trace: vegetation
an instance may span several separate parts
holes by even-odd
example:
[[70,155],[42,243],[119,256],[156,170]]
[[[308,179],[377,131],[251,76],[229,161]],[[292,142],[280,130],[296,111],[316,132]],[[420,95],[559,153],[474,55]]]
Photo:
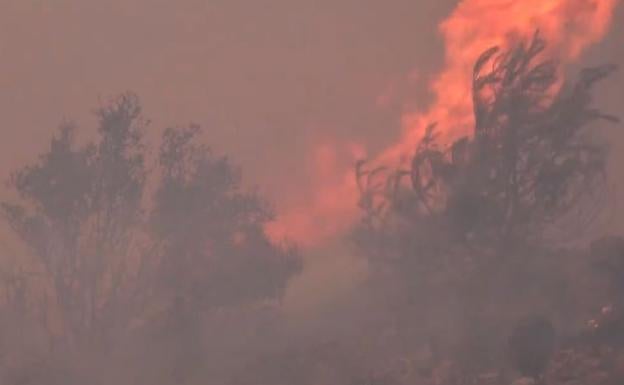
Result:
[[[74,142],[74,126],[64,124],[52,139],[49,150],[35,163],[14,173],[8,183],[18,194],[20,200],[2,204],[4,216],[16,234],[30,249],[32,258],[8,266],[5,276],[6,312],[18,316],[17,326],[26,334],[40,333],[46,339],[36,341],[40,352],[68,354],[71,359],[95,352],[105,354],[126,339],[139,338],[185,340],[178,353],[188,371],[187,350],[192,350],[199,336],[194,324],[203,315],[215,310],[263,300],[279,300],[289,278],[300,270],[299,259],[291,248],[274,246],[263,234],[263,225],[273,217],[268,204],[256,194],[242,189],[240,172],[224,157],[215,156],[209,149],[197,143],[199,128],[165,130],[156,166],[148,166],[148,152],[143,140],[146,122],[141,116],[139,102],[135,96],[127,93],[98,110],[97,140],[80,147]],[[160,349],[175,349],[170,341]],[[173,367],[169,370],[178,377],[180,369]],[[147,187],[151,184],[157,187],[152,195]]]
[[321,316],[324,326],[296,325],[284,314],[281,302],[290,281],[304,266],[294,247],[273,244],[264,233],[264,225],[274,217],[269,203],[255,192],[245,188],[240,170],[201,143],[199,127],[165,129],[157,149],[145,145],[147,124],[135,95],[122,95],[97,111],[97,137],[84,145],[76,144],[74,125],[62,125],[39,160],[15,172],[8,181],[17,198],[2,204],[4,218],[29,252],[2,260],[0,323],[0,382],[8,384],[188,384],[221,383],[235,385],[344,384],[348,385],[467,384],[508,384],[524,376],[545,384],[620,384],[624,378],[624,323],[623,305],[624,239],[610,236],[589,242],[588,229],[608,208],[607,148],[594,130],[601,121],[618,122],[592,105],[592,88],[615,70],[610,66],[585,69],[575,83],[562,83],[556,63],[548,58],[545,42],[536,34],[533,39],[506,52],[492,47],[475,62],[473,77],[474,132],[446,146],[440,143],[435,123],[426,130],[409,163],[395,168],[363,161],[355,167],[363,218],[353,230],[353,248],[369,265],[368,277],[344,304]]
[[[594,272],[586,252],[570,244],[569,239],[585,237],[589,225],[598,220],[609,197],[606,176],[607,150],[593,130],[599,121],[618,122],[615,117],[602,113],[592,105],[591,90],[595,84],[614,71],[612,66],[585,69],[575,84],[560,84],[556,62],[544,58],[546,43],[536,34],[532,41],[501,53],[498,48],[489,49],[475,62],[473,79],[474,133],[445,147],[439,145],[434,123],[427,129],[407,169],[389,170],[385,165],[374,167],[359,163],[356,171],[361,189],[364,220],[355,234],[362,252],[368,254],[375,267],[372,280],[400,282],[401,298],[395,296],[394,310],[401,319],[398,333],[413,334],[414,325],[422,325],[423,333],[416,333],[414,345],[424,344],[434,336],[433,349],[452,361],[458,378],[477,380],[482,373],[519,370],[522,374],[538,377],[546,370],[550,350],[547,324],[554,322],[560,334],[576,334],[590,315],[614,297],[588,298],[587,291],[599,292],[594,283],[583,284]],[[513,331],[514,325],[526,318],[541,320],[535,326]],[[512,334],[523,337],[513,337],[509,353],[505,340]]]

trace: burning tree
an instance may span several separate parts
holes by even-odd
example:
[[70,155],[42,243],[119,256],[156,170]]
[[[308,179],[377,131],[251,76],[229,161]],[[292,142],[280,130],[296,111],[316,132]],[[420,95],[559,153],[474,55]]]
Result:
[[[497,47],[485,51],[474,64],[472,83],[474,129],[471,136],[461,138],[448,145],[441,145],[435,123],[427,128],[407,167],[392,169],[387,166],[367,167],[367,162],[358,163],[356,171],[364,217],[356,237],[363,251],[369,255],[379,280],[398,279],[405,298],[396,299],[400,324],[409,329],[417,321],[425,333],[442,334],[447,340],[445,348],[466,370],[473,371],[495,366],[500,357],[502,342],[512,323],[527,312],[542,312],[554,317],[569,312],[568,264],[556,248],[561,234],[582,235],[588,224],[599,216],[608,193],[606,174],[607,149],[592,130],[599,121],[617,122],[616,118],[593,107],[591,93],[593,86],[614,71],[613,65],[582,70],[579,80],[571,84],[561,82],[557,62],[548,58],[545,41],[536,33],[532,40],[504,51]],[[446,322],[452,330],[460,330],[457,336],[437,326]],[[440,312],[451,318],[440,320]]]
[[[546,44],[537,33],[528,45],[520,44],[502,54],[497,46],[481,54],[474,67],[472,88],[475,126],[472,137],[464,137],[447,146],[439,144],[435,123],[428,127],[412,158],[410,167],[392,172],[384,186],[370,182],[381,175],[388,175],[386,167],[365,171],[361,162],[357,174],[364,202],[371,202],[370,196],[384,197],[375,204],[365,206],[365,215],[379,219],[392,213],[408,218],[444,218],[447,224],[457,229],[462,236],[506,239],[521,237],[542,238],[547,227],[574,213],[582,216],[596,213],[596,203],[602,203],[606,189],[606,149],[591,132],[592,124],[600,120],[618,122],[618,118],[603,113],[592,106],[591,90],[595,84],[613,72],[616,68],[610,65],[583,70],[579,80],[570,86],[562,83],[558,76],[559,70],[554,60],[544,59]],[[409,185],[403,182],[409,177]]]

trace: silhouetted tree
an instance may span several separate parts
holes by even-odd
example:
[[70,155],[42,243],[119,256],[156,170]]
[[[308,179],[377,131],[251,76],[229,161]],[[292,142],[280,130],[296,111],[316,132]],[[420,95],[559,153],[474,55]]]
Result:
[[[475,124],[473,134],[446,145],[439,142],[435,123],[427,128],[407,168],[394,169],[387,165],[368,166],[368,162],[360,162],[356,168],[364,219],[355,233],[360,249],[369,256],[374,272],[371,279],[398,280],[405,291],[404,306],[398,310],[400,314],[414,314],[405,319],[403,328],[411,328],[418,322],[426,331],[443,322],[437,314],[457,317],[461,336],[456,336],[459,347],[447,350],[468,370],[485,370],[500,361],[502,342],[507,329],[525,311],[547,310],[555,313],[566,300],[566,285],[570,285],[561,253],[557,253],[558,230],[578,237],[607,201],[606,148],[591,131],[595,123],[605,120],[615,122],[616,118],[601,112],[592,106],[591,90],[595,84],[613,72],[614,67],[606,66],[583,70],[579,80],[570,85],[559,81],[557,63],[546,58],[545,43],[537,33],[528,44],[520,44],[502,53],[498,47],[488,50],[475,61],[472,90]],[[443,336],[449,331],[438,330]]]
[[99,142],[78,147],[74,142],[74,126],[64,124],[51,142],[50,148],[34,165],[25,167],[14,173],[9,182],[22,200],[18,203],[3,203],[2,207],[5,217],[16,233],[32,249],[35,259],[34,263],[24,262],[25,268],[41,271],[39,285],[43,285],[42,292],[32,295],[48,304],[54,304],[54,310],[47,306],[37,308],[45,319],[58,314],[62,327],[62,335],[71,342],[85,341],[104,336],[114,322],[113,317],[121,312],[120,294],[128,274],[127,264],[141,218],[141,202],[146,174],[141,140],[144,123],[140,118],[140,110],[136,96],[125,95],[97,111]]
[[275,299],[280,297],[289,278],[301,268],[292,248],[275,246],[266,236],[263,226],[273,217],[269,205],[255,193],[242,189],[240,172],[224,157],[217,157],[206,147],[196,143],[197,127],[186,129],[169,129],[165,131],[159,156],[159,162],[162,172],[154,201],[154,208],[150,215],[150,225],[159,244],[160,261],[159,274],[174,295],[182,296],[205,308],[236,305],[254,301]]
[[[385,186],[386,214],[394,213],[411,219],[440,220],[459,235],[484,239],[541,238],[549,227],[574,212],[576,220],[595,213],[596,205],[604,201],[606,148],[591,136],[592,124],[600,120],[617,121],[615,117],[603,113],[592,106],[591,88],[614,71],[613,65],[583,70],[579,80],[571,86],[561,85],[558,79],[556,62],[543,59],[545,42],[536,34],[528,46],[520,44],[507,52],[499,53],[498,47],[487,50],[475,63],[473,81],[473,99],[475,126],[473,136],[462,138],[445,147],[438,143],[435,123],[428,127],[412,158],[410,169],[393,172]],[[387,171],[385,167],[366,172],[358,171],[359,179],[374,179],[379,171]],[[363,197],[371,195],[371,184],[362,180]],[[406,177],[410,179],[409,190],[402,179]],[[379,215],[372,207],[367,215]]]
[[154,299],[165,304],[168,322],[157,328],[157,338],[164,338],[165,349],[178,351],[175,359],[170,360],[173,381],[181,384],[196,376],[202,364],[201,319],[201,315],[217,309],[240,306],[261,301],[274,301],[280,299],[291,276],[299,271],[300,263],[293,248],[277,246],[268,239],[263,226],[273,217],[269,205],[255,193],[242,189],[240,171],[231,165],[227,158],[214,155],[209,148],[198,143],[199,127],[184,129],[167,129],[164,133],[159,154],[159,180],[148,223],[155,241],[154,256],[157,263],[154,268]]
[[46,331],[51,340],[61,342],[62,352],[106,354],[118,343],[133,341],[152,356],[160,352],[168,357],[167,364],[153,370],[175,382],[183,383],[191,379],[205,359],[202,336],[202,317],[217,309],[242,306],[262,301],[279,301],[290,277],[300,270],[300,262],[294,248],[272,243],[264,233],[264,226],[272,217],[270,205],[256,193],[243,187],[240,171],[225,158],[214,155],[206,146],[199,144],[198,128],[164,130],[156,167],[147,167],[148,151],[143,139],[147,123],[142,117],[137,96],[125,94],[97,110],[98,125],[95,140],[83,145],[75,144],[73,125],[63,125],[52,139],[48,150],[32,165],[20,169],[11,176],[8,184],[18,195],[17,201],[2,203],[2,213],[14,231],[31,251],[31,256],[17,256],[16,264],[1,277],[7,300],[2,305],[10,305]]

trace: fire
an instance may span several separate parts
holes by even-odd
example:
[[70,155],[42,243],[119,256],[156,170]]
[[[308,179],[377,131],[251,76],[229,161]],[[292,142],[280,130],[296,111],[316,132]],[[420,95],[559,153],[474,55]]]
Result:
[[366,153],[363,147],[356,143],[336,143],[326,142],[316,146],[310,155],[308,162],[307,174],[309,181],[308,187],[312,190],[309,194],[302,194],[299,199],[282,206],[277,221],[272,222],[267,226],[266,230],[271,239],[278,241],[285,238],[296,241],[300,245],[309,246],[313,245],[336,234],[341,234],[357,214],[355,202],[357,198],[357,188],[355,180],[352,176],[353,164],[358,160],[366,157]]
[[[564,64],[577,60],[584,49],[604,38],[619,0],[462,0],[450,16],[439,25],[445,44],[445,60],[443,68],[431,81],[430,86],[435,101],[424,111],[405,113],[402,118],[403,134],[399,141],[378,155],[374,161],[385,164],[396,164],[414,149],[427,125],[437,121],[441,140],[449,142],[459,137],[470,134],[473,126],[471,87],[472,66],[481,53],[493,46],[505,47],[517,41],[529,39],[537,29],[549,44],[550,54],[554,55]],[[326,160],[335,156],[335,147],[318,160],[318,166],[324,175],[331,176],[324,182],[320,182],[312,201],[298,207],[292,207],[281,213],[277,221],[270,225],[269,234],[274,238],[285,236],[305,245],[313,244],[346,230],[357,216],[358,189],[354,180],[352,166],[342,169]]]
[[552,53],[564,63],[577,59],[585,47],[604,38],[618,0],[465,0],[459,4],[450,17],[441,23],[440,30],[445,40],[445,69],[432,81],[431,88],[436,100],[427,112],[416,114],[407,114],[402,118],[405,134],[403,139],[393,150],[402,153],[409,152],[417,143],[424,127],[433,122],[437,122],[439,130],[447,141],[469,134],[473,126],[471,96],[471,86],[472,66],[481,53],[493,46],[507,47],[517,41],[530,39],[536,30],[545,38]]

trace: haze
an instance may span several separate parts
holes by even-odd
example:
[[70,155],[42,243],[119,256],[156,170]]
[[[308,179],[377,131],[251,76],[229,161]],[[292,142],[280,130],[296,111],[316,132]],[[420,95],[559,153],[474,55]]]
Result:
[[[145,137],[154,158],[165,128],[197,124],[203,128],[199,140],[242,167],[243,186],[256,189],[274,206],[278,218],[315,199],[319,180],[335,182],[355,166],[354,156],[378,154],[400,138],[405,112],[425,110],[432,100],[430,83],[443,65],[444,44],[438,26],[459,3],[455,0],[323,0],[307,1],[273,0],[262,1],[220,0],[0,0],[0,177],[3,181],[14,171],[33,162],[49,148],[50,139],[62,122],[76,122],[78,142],[85,143],[96,137],[96,110],[127,90],[139,96],[143,115],[150,120]],[[363,318],[372,330],[386,312],[383,295],[398,295],[394,286],[378,293],[365,284],[373,264],[352,246],[352,229],[334,232],[327,239],[306,243],[301,240],[302,271],[289,279],[283,295],[287,332],[271,334],[278,342],[269,351],[294,349],[288,340],[305,341],[302,346],[351,332],[350,325]],[[605,39],[587,48],[578,60],[566,64],[565,72],[573,78],[583,67],[607,63],[624,65],[624,6],[619,5]],[[229,324],[228,315],[208,321],[215,329],[206,333],[222,348],[212,365],[236,368],[228,354],[242,350],[263,357],[265,340],[254,340],[248,348],[237,337],[239,323]],[[624,196],[624,135],[621,124],[604,131],[611,145],[608,172],[616,208]],[[616,72],[592,92],[600,109],[623,118],[624,74]],[[588,229],[585,236],[591,239],[624,232],[624,212],[612,208],[610,218]],[[5,222],[0,225],[0,246],[12,252],[24,249]],[[0,187],[0,201],[16,198],[12,186]],[[444,321],[460,313],[434,307]],[[331,160],[326,170],[318,162],[328,147]],[[370,291],[357,292],[362,284]],[[243,322],[256,323],[253,317]],[[449,329],[460,330],[455,323]],[[333,145],[341,150],[335,155]]]

